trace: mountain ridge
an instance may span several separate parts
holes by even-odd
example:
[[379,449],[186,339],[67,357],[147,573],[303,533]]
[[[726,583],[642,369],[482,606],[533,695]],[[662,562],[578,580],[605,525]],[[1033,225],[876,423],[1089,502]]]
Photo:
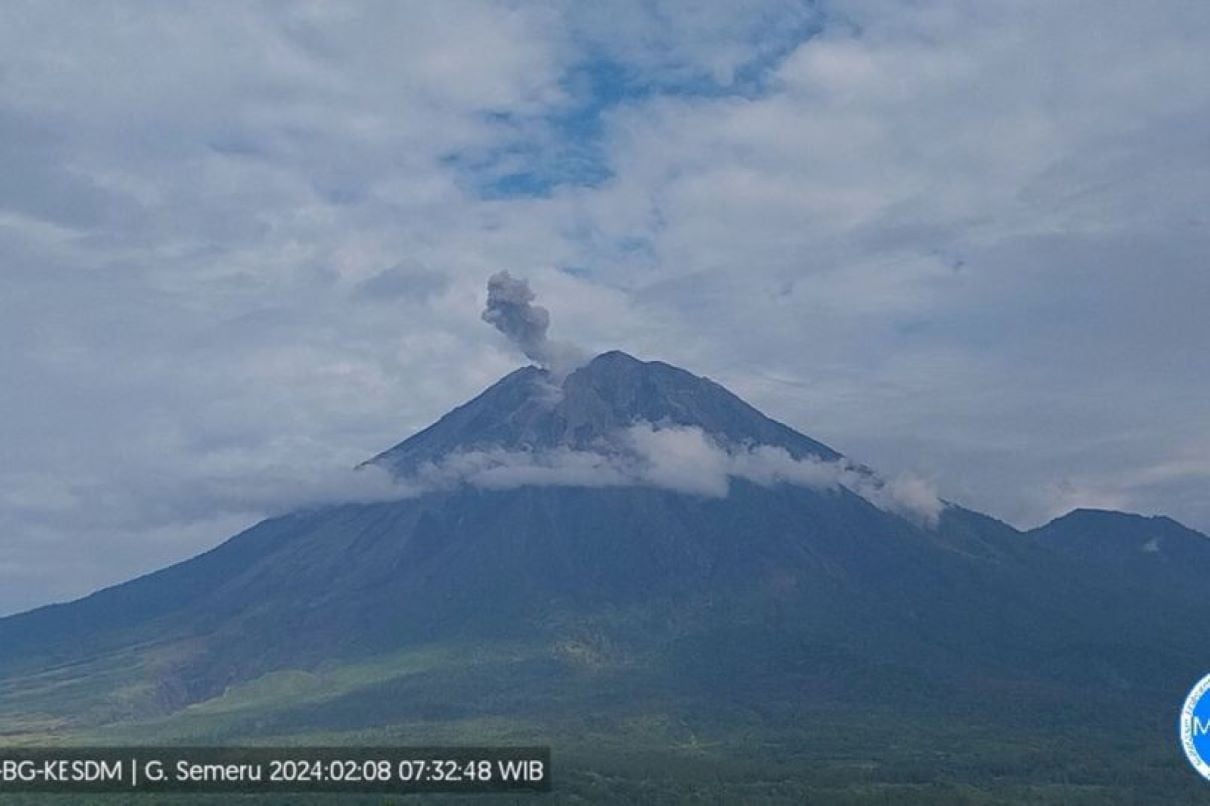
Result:
[[[1082,698],[1107,685],[1142,702],[1163,701],[1206,661],[1197,614],[1210,615],[1194,594],[1196,579],[1210,571],[1210,558],[1176,521],[1082,514],[1029,532],[952,504],[929,527],[882,508],[841,485],[792,484],[735,477],[723,495],[705,495],[641,484],[598,486],[523,484],[502,490],[462,483],[395,500],[324,506],[265,520],[194,558],[79,600],[0,619],[0,713],[82,727],[179,716],[233,688],[285,673],[306,673],[428,647],[469,647],[511,658],[523,646],[526,663],[493,672],[494,680],[517,679],[527,707],[542,708],[544,693],[573,685],[624,710],[628,691],[669,692],[707,712],[722,696],[768,710],[777,702],[824,703],[862,682],[878,687],[908,680],[902,699],[924,706],[944,690],[958,703],[994,702],[1001,691]],[[368,461],[403,475],[456,451],[594,449],[614,431],[645,423],[693,429],[736,448],[770,444],[802,462],[839,463],[842,454],[765,416],[717,384],[661,362],[644,362],[617,352],[604,354],[557,382],[536,366],[518,369],[422,431]],[[1104,567],[1087,558],[1092,519],[1120,536]],[[1142,568],[1131,560],[1159,527],[1162,546],[1195,547]],[[584,652],[610,660],[601,676],[584,678]],[[412,693],[439,710],[445,696],[436,677],[431,687]],[[583,710],[586,701],[566,692],[567,709]]]
[[548,371],[531,365],[514,371],[424,429],[367,461],[404,475],[455,450],[494,448],[517,449],[564,447],[586,449],[620,429],[641,422],[662,425],[698,427],[714,438],[733,443],[748,441],[785,448],[795,458],[814,456],[827,460],[841,459],[840,453],[768,417],[715,382],[660,361],[642,361],[616,349],[602,353],[559,380]]

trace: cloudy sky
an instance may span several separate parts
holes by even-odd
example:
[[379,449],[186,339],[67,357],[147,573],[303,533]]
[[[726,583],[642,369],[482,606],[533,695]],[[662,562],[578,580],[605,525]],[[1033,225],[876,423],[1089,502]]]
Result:
[[1210,3],[953,2],[307,3],[10,2],[0,4],[0,614],[75,596],[194,554],[273,511],[329,468],[349,466],[404,438],[525,360],[479,318],[488,275],[503,268],[528,279],[552,314],[552,337],[669,361],[721,381],[773,416],[890,475],[909,471],[931,480],[944,496],[1027,528],[1081,504],[1166,514],[1210,531]]

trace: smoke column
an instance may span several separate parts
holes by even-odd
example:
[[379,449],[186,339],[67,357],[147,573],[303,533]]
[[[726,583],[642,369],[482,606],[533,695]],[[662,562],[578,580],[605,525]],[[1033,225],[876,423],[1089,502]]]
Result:
[[533,304],[536,296],[524,279],[512,277],[508,271],[501,271],[489,277],[487,302],[481,318],[492,325],[523,351],[525,355],[539,365],[557,374],[563,374],[576,366],[583,358],[582,352],[573,345],[552,341],[547,338],[550,316],[547,309]]

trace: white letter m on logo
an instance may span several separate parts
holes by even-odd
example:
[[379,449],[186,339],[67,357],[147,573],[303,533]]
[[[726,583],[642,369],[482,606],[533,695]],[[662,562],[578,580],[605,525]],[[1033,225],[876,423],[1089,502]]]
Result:
[[1210,718],[1204,721],[1194,716],[1192,724],[1192,730],[1194,736],[1210,734]]

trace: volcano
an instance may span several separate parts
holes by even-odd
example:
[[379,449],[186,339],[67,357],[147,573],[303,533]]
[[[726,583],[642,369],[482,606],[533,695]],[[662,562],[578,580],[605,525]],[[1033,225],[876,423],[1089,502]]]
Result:
[[[1081,510],[1030,533],[945,501],[926,519],[886,503],[886,483],[839,452],[764,415],[719,385],[670,365],[610,351],[560,378],[534,366],[515,371],[429,427],[367,461],[365,467],[406,480],[443,478],[392,500],[315,507],[264,521],[196,558],[70,603],[0,619],[0,718],[15,741],[144,738],[226,740],[314,733],[384,737],[405,724],[412,735],[484,739],[596,735],[597,749],[634,743],[671,752],[710,734],[723,744],[739,735],[804,763],[852,751],[829,720],[870,718],[917,732],[891,742],[963,758],[966,731],[992,713],[1029,747],[1091,722],[1116,725],[1136,752],[1167,757],[1169,724],[1188,686],[1210,668],[1209,621],[1199,582],[1210,570],[1210,540],[1168,519]],[[663,443],[633,456],[634,432],[690,435],[707,448],[724,487],[707,492],[657,477],[643,469],[662,460]],[[545,473],[489,483],[444,471],[475,456],[497,470],[520,457]],[[552,457],[590,457],[593,477],[565,477]],[[779,473],[753,471],[754,461],[777,458]],[[803,734],[804,719],[822,732]]]

